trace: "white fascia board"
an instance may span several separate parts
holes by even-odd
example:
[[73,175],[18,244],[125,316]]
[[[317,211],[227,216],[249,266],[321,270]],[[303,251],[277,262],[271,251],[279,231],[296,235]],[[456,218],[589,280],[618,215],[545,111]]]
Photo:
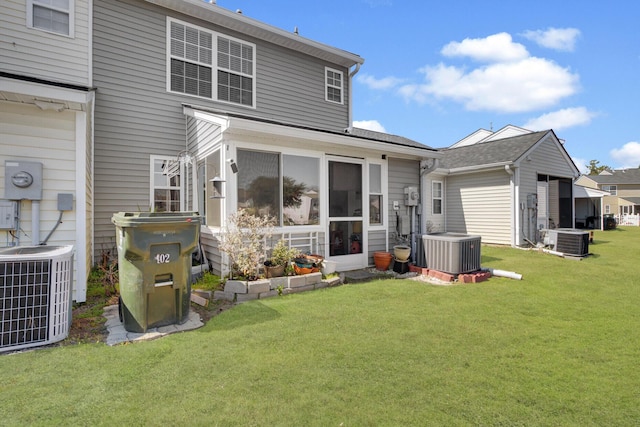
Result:
[[221,7],[213,3],[209,3],[202,0],[146,0],[147,2],[161,6],[232,30],[291,49],[333,62],[349,68],[354,65],[364,63],[364,59],[355,54],[305,38],[295,33],[283,30],[244,15]]
[[93,97],[93,91],[81,91],[39,83],[23,81],[0,77],[0,92],[10,92],[23,95],[37,97],[41,99],[51,99],[68,102],[73,102],[81,104],[87,104]]
[[288,138],[298,141],[307,141],[316,144],[324,144],[349,147],[368,150],[376,150],[386,154],[404,155],[413,158],[425,159],[440,158],[441,154],[435,151],[424,150],[417,148],[366,139],[350,136],[344,136],[339,134],[299,128],[234,117],[229,117],[229,129],[225,132],[226,136],[255,135],[265,135],[278,136],[278,138]]
[[192,108],[187,106],[183,106],[183,114],[193,117],[200,120],[204,120],[215,124],[219,126],[224,133],[229,127],[229,123],[230,121],[228,116],[216,114]]

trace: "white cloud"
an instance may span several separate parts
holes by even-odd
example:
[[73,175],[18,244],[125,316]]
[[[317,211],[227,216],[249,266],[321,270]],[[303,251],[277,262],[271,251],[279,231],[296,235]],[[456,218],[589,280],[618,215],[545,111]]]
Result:
[[588,163],[585,159],[573,157],[571,158],[581,174],[588,174],[589,170],[588,165],[587,167]]
[[353,127],[355,127],[369,130],[379,132],[386,133],[386,131],[383,125],[381,124],[376,120],[364,120],[362,121],[353,121]]
[[572,52],[575,48],[575,44],[581,33],[578,29],[572,28],[550,28],[546,30],[527,31],[522,34],[525,38],[531,40],[544,47],[561,51],[567,51]]
[[521,127],[536,131],[541,130],[552,129],[556,131],[582,125],[586,125],[590,123],[593,118],[597,116],[597,114],[589,111],[584,107],[578,107],[574,108],[568,108],[545,114],[542,115],[536,118],[531,119]]
[[378,79],[368,74],[357,75],[356,80],[372,89],[383,90],[392,88],[396,86],[402,82],[402,79],[397,78],[393,77],[387,77]]
[[575,93],[578,89],[579,77],[549,60],[533,57],[528,57],[521,60],[492,64],[466,72],[461,68],[440,64],[434,67],[426,67],[421,70],[425,75],[426,83],[417,85],[403,85],[398,92],[409,100],[424,103],[431,97],[438,99],[449,99],[463,103],[468,110],[502,112],[507,113],[531,111],[552,106],[562,99]]
[[640,163],[640,143],[633,141],[625,144],[619,149],[612,149],[610,152],[610,156],[621,164],[620,168],[635,168],[639,167]]
[[489,62],[500,62],[520,60],[528,57],[529,53],[524,46],[518,43],[514,43],[510,34],[502,32],[480,39],[479,38],[473,39],[468,38],[460,42],[451,42],[443,47],[441,52],[444,56],[451,57],[469,57],[475,60]]

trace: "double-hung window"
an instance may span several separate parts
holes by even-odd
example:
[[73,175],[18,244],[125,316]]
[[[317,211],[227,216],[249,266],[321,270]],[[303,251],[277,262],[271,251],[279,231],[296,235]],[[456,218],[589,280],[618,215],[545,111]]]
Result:
[[369,223],[372,225],[383,225],[383,209],[384,205],[383,196],[382,173],[382,164],[369,164]]
[[254,49],[252,45],[225,37],[217,36],[217,49],[218,69],[217,73],[218,81],[218,100],[249,106],[253,106],[253,79]]
[[174,212],[181,211],[181,180],[182,168],[181,164],[171,157],[151,156],[150,166],[151,168],[151,184],[150,189],[151,209],[155,212]]
[[74,0],[27,0],[27,27],[34,28],[46,31],[71,37],[74,37]]
[[337,70],[329,68],[325,68],[325,72],[326,90],[325,94],[326,98],[326,101],[333,102],[341,104],[343,103],[343,73]]
[[168,82],[168,91],[175,92],[251,107],[255,106],[255,45],[216,33],[206,29],[168,18],[169,77]]
[[432,214],[437,215],[442,214],[442,199],[443,201],[442,192],[442,187],[443,183],[440,181],[432,181]]
[[617,185],[603,185],[602,189],[608,192],[613,196],[617,195]]

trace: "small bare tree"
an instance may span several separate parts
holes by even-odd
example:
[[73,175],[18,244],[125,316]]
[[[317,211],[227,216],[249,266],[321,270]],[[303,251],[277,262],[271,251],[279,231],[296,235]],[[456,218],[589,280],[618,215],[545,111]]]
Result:
[[234,269],[242,276],[248,279],[257,278],[260,266],[265,261],[265,239],[272,236],[275,220],[271,217],[255,216],[242,209],[236,212],[229,217],[220,246],[220,250],[229,256],[231,268],[231,274],[233,274]]

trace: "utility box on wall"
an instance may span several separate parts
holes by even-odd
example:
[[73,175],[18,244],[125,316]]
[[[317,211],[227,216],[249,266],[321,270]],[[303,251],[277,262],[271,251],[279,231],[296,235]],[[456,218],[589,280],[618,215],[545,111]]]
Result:
[[17,230],[17,201],[0,200],[0,230]]
[[405,206],[417,206],[419,201],[419,195],[417,187],[408,187],[404,188],[404,200]]
[[43,167],[42,163],[36,162],[21,161],[15,160],[5,160],[5,191],[4,198],[10,200],[42,200],[42,195]]

